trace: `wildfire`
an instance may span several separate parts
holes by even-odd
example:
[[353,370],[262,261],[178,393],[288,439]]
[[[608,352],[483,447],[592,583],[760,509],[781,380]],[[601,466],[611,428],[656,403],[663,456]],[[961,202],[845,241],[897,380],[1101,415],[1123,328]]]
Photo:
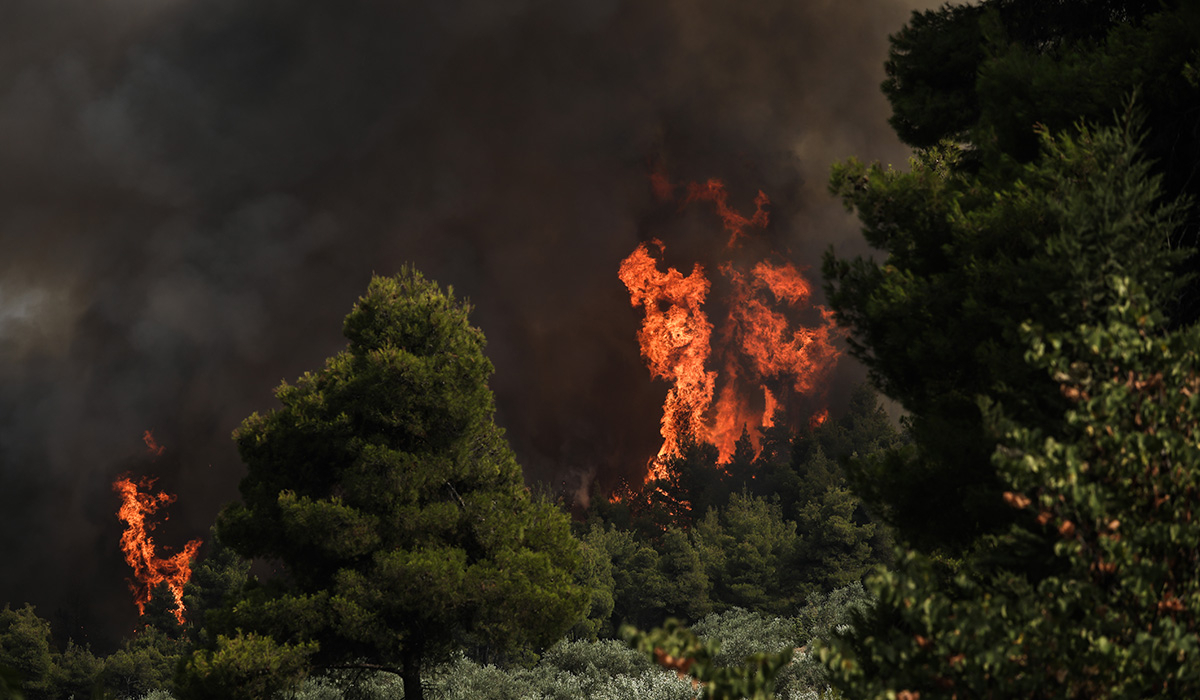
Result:
[[[787,409],[789,396],[819,394],[822,381],[841,355],[833,343],[840,334],[828,309],[811,303],[811,285],[790,261],[760,260],[750,265],[732,253],[749,230],[767,227],[769,199],[761,190],[756,198],[754,215],[746,217],[729,206],[726,188],[718,179],[687,186],[682,208],[693,202],[711,202],[730,236],[727,248],[730,259],[717,268],[728,291],[727,312],[715,328],[704,308],[713,286],[698,262],[686,276],[673,267],[661,272],[653,248],[660,255],[666,250],[661,240],[640,245],[622,262],[618,275],[629,291],[632,305],[643,309],[646,317],[638,334],[641,351],[653,376],[670,381],[661,421],[662,446],[650,465],[647,480],[665,477],[664,460],[677,455],[688,436],[717,446],[721,463],[728,463],[744,430],[757,448],[763,428],[773,427],[778,411]],[[651,176],[652,189],[658,198],[669,202],[676,189],[660,172]],[[827,409],[809,417],[814,426],[825,419]],[[817,320],[806,324],[797,319],[806,315]]]
[[[147,520],[161,507],[175,501],[176,497],[161,490],[156,495],[151,490],[156,479],[145,478],[136,483],[125,475],[113,483],[113,489],[121,496],[121,506],[116,514],[127,525],[119,544],[127,562],[133,569],[134,577],[128,582],[140,615],[144,615],[146,603],[151,600],[153,588],[162,583],[167,585],[176,602],[173,612],[180,625],[185,622],[185,608],[182,600],[184,584],[191,578],[190,564],[202,542],[198,539],[188,542],[182,551],[168,558],[159,558],[156,554],[155,544],[149,532],[156,528],[156,523]],[[143,437],[150,452],[156,456],[162,454],[163,448],[155,443],[151,432],[147,430]]]

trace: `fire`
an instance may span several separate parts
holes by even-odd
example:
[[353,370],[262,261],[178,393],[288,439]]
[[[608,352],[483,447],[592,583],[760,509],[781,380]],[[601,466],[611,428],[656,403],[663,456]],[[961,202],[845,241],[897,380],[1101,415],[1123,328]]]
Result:
[[[664,442],[658,456],[662,458],[678,454],[681,439],[688,434],[698,434],[704,422],[704,415],[712,403],[717,372],[707,370],[712,327],[702,307],[711,286],[698,264],[686,278],[677,269],[659,272],[655,259],[645,245],[641,245],[620,265],[619,276],[630,291],[632,305],[645,308],[646,317],[638,336],[642,351],[653,375],[673,382],[665,401],[661,423]],[[661,251],[663,247],[660,241],[653,241]],[[658,465],[658,476],[666,476]]]
[[766,194],[760,190],[755,198],[756,212],[748,219],[728,205],[728,193],[723,183],[716,179],[711,179],[702,184],[690,182],[687,188],[688,193],[683,205],[699,201],[710,202],[715,205],[717,213],[721,218],[726,229],[730,234],[729,247],[733,247],[739,238],[746,235],[745,230],[750,227],[765,228],[769,220],[769,215],[765,207],[770,203]]
[[[791,395],[820,396],[821,384],[841,355],[834,342],[842,333],[834,324],[831,311],[811,302],[812,286],[792,263],[781,260],[759,260],[750,265],[733,252],[751,229],[763,229],[769,222],[769,198],[760,190],[755,200],[756,211],[748,217],[730,207],[725,186],[717,179],[705,183],[688,185],[682,207],[694,202],[711,202],[730,236],[726,251],[730,259],[719,265],[727,310],[715,328],[704,307],[714,287],[700,263],[686,276],[673,267],[661,272],[658,262],[666,246],[659,240],[640,245],[621,263],[618,275],[629,291],[632,306],[644,309],[645,319],[638,335],[641,351],[653,376],[670,382],[661,420],[662,446],[650,465],[647,480],[665,477],[665,460],[678,454],[688,436],[717,446],[721,464],[729,462],[741,433],[747,432],[757,449],[763,428],[773,427],[779,411],[787,412]],[[659,199],[670,200],[676,188],[658,171],[651,176],[652,189]],[[809,417],[815,426],[826,418],[827,409]]]
[[136,483],[125,475],[113,483],[113,488],[121,497],[121,506],[117,513],[118,518],[126,523],[126,529],[121,538],[120,545],[127,562],[133,569],[134,577],[128,582],[140,615],[144,615],[146,603],[150,601],[154,587],[162,583],[167,585],[176,602],[173,612],[180,624],[184,624],[183,586],[191,577],[190,563],[201,544],[199,538],[188,542],[181,552],[165,559],[157,557],[153,539],[149,534],[157,524],[148,520],[159,508],[174,501],[176,497],[163,491],[153,494],[151,490],[155,480],[149,477]]
[[149,453],[156,457],[161,456],[166,449],[158,444],[151,430],[148,429],[143,432],[143,441],[146,446]]

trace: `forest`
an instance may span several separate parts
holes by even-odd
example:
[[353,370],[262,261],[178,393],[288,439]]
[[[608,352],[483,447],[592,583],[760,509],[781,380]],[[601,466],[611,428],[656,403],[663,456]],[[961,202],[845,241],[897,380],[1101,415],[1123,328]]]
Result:
[[[884,84],[895,132],[914,152],[905,169],[850,159],[832,165],[828,191],[857,216],[874,257],[824,257],[825,294],[853,354],[870,372],[840,412],[797,429],[780,419],[755,442],[745,433],[728,459],[695,435],[645,483],[592,494],[586,507],[574,507],[549,485],[528,485],[495,415],[484,334],[470,322],[471,305],[412,267],[374,280],[344,320],[345,349],[275,392],[277,408],[248,416],[233,435],[247,474],[202,545],[183,593],[184,623],[165,584],[154,592],[139,630],[106,656],[61,636],[28,604],[0,609],[0,697],[164,700],[513,699],[1083,698],[1200,697],[1200,263],[1200,3],[1178,0],[985,0],[916,12],[892,34]],[[883,396],[904,409],[898,425],[883,409]]]

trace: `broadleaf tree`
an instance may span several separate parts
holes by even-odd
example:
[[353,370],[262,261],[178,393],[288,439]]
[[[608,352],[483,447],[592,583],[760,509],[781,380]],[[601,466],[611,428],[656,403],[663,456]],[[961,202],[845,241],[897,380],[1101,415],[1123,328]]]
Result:
[[502,650],[549,643],[582,617],[589,593],[573,581],[582,556],[565,514],[546,500],[531,497],[516,459],[493,418],[494,398],[486,382],[494,368],[484,353],[484,334],[468,322],[469,306],[410,267],[393,277],[376,277],[345,320],[346,349],[328,360],[324,367],[276,390],[280,408],[248,417],[234,435],[248,472],[240,487],[243,500],[226,508],[217,521],[220,538],[243,557],[273,562],[281,573],[246,590],[225,615],[213,615],[228,638],[239,628],[269,636],[281,644],[317,644],[312,660],[317,669],[357,666],[390,670],[402,676],[407,700],[422,699],[421,671],[461,644]]
[[[1009,507],[1028,516],[1004,534],[981,539],[951,582],[942,581],[926,556],[913,552],[871,584],[880,597],[876,609],[859,617],[855,633],[843,635],[821,653],[838,687],[855,697],[1108,698],[1197,697],[1200,693],[1200,385],[1200,325],[1164,333],[1162,316],[1128,277],[1109,280],[1116,294],[1103,322],[1053,334],[1026,325],[1029,363],[1046,371],[1072,403],[1063,425],[1051,429],[1017,424],[992,406],[987,414],[1005,436],[994,460],[1008,488],[1003,497]],[[1048,564],[1040,574],[1012,564],[1042,538],[1052,541]]]

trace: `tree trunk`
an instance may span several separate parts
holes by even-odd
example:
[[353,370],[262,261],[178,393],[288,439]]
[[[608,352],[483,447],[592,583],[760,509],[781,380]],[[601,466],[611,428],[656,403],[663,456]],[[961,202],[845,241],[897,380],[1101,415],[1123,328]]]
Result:
[[418,644],[411,648],[406,648],[402,653],[402,673],[404,696],[404,700],[424,700],[423,691],[420,678],[421,670],[422,652],[421,645]]

